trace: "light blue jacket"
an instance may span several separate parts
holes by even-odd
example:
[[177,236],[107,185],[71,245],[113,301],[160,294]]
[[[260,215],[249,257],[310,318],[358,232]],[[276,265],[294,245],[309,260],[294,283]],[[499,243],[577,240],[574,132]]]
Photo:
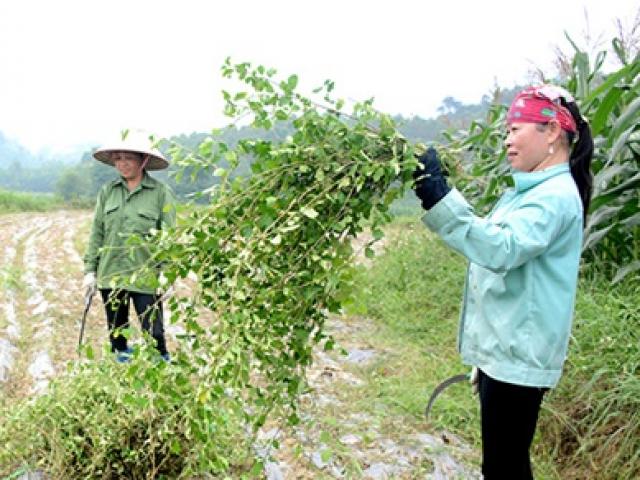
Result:
[[543,171],[528,173],[514,172],[515,188],[506,191],[486,219],[475,216],[471,207],[457,190],[453,189],[422,218],[428,228],[440,235],[449,246],[466,256],[470,261],[465,286],[458,341],[458,347],[464,363],[477,366],[492,378],[514,384],[541,387],[554,387],[559,380],[566,355],[574,307],[583,231],[582,203],[566,162]]

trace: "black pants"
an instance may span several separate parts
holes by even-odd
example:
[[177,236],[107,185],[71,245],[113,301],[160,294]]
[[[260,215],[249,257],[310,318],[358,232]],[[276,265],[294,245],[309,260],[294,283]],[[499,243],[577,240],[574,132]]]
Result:
[[479,370],[479,392],[481,411],[483,457],[482,470],[485,480],[533,480],[529,453],[529,449],[535,432],[540,407],[546,388],[529,387],[511,384],[495,380]]
[[119,328],[126,328],[129,324],[129,304],[131,298],[144,331],[149,332],[156,342],[156,348],[162,356],[167,353],[166,344],[164,334],[162,305],[157,295],[134,292],[123,290],[100,289],[105,307],[112,351],[125,351],[127,347],[127,341],[125,337],[114,331]]

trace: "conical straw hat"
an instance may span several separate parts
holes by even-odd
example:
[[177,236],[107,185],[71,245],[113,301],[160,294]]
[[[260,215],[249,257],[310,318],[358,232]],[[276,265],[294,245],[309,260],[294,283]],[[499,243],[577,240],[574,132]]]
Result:
[[111,158],[111,152],[122,151],[134,152],[150,156],[149,160],[146,166],[146,170],[159,170],[167,168],[169,163],[163,155],[158,149],[153,147],[151,140],[145,135],[137,132],[129,132],[124,139],[108,144],[97,149],[93,154],[96,159],[110,166],[114,166],[114,162]]

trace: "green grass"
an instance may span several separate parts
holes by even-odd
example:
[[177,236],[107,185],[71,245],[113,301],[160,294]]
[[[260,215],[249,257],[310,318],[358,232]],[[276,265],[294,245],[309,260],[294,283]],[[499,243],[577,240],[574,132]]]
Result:
[[545,453],[560,460],[566,478],[632,479],[640,478],[640,331],[640,283],[637,276],[614,286],[599,278],[581,281],[571,345],[564,376],[559,385],[550,395],[541,422],[542,437],[547,448]]
[[452,386],[440,396],[432,411],[428,426],[423,415],[429,395],[437,384],[452,375],[469,371],[459,360],[456,341],[459,310],[466,265],[464,258],[448,248],[415,219],[402,218],[396,220],[387,232],[385,253],[377,257],[370,269],[361,268],[356,281],[360,288],[357,296],[362,303],[362,312],[374,321],[377,328],[371,333],[373,342],[387,352],[383,361],[373,364],[366,373],[371,398],[375,398],[395,413],[411,417],[410,421],[424,423],[428,429],[445,429],[463,437],[479,448],[479,415],[477,403],[468,385],[463,384]]
[[0,214],[5,213],[28,212],[44,212],[64,208],[91,208],[94,200],[80,199],[76,199],[68,201],[64,201],[61,197],[51,194],[27,192],[19,192],[0,189]]
[[0,190],[0,212],[5,213],[31,211],[37,211],[41,212],[61,208],[64,202],[60,198],[53,195],[10,191]]
[[414,191],[407,191],[404,196],[394,201],[390,207],[390,213],[395,217],[404,218],[417,217],[421,215],[423,211],[420,202],[413,192]]
[[18,290],[26,288],[24,282],[22,279],[23,272],[21,268],[17,266],[9,265],[4,266],[0,266],[0,291],[9,289],[12,290]]
[[[533,450],[537,478],[549,479],[570,478],[627,479],[640,478],[640,343],[638,337],[640,288],[636,279],[612,288],[610,283],[602,279],[583,280],[579,288],[572,340],[564,375],[559,386],[549,393],[544,403]],[[451,375],[468,371],[460,362],[456,346],[457,332],[466,261],[436,238],[415,218],[397,219],[388,230],[386,252],[376,258],[370,269],[360,268],[358,277],[360,312],[374,320],[375,327],[371,333],[372,343],[385,346],[388,352],[384,361],[373,365],[367,370],[369,395],[396,413],[408,416],[410,421],[424,422],[423,412],[429,394],[439,382]],[[481,447],[479,427],[479,406],[468,385],[460,384],[445,391],[432,409],[429,428],[443,428],[463,437],[479,451]]]

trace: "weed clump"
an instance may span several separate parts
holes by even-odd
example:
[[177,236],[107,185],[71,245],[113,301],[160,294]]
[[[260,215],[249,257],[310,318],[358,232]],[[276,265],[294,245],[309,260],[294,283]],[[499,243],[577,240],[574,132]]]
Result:
[[[9,475],[24,466],[45,471],[49,478],[99,478],[108,479],[181,478],[203,467],[199,464],[203,449],[210,462],[206,469],[212,472],[243,467],[249,445],[242,429],[243,413],[238,401],[228,396],[204,407],[197,394],[197,384],[170,365],[139,360],[128,366],[117,364],[111,358],[100,362],[85,364],[52,382],[48,393],[31,401],[3,407],[0,429],[0,474]],[[151,388],[162,383],[165,388]]]

